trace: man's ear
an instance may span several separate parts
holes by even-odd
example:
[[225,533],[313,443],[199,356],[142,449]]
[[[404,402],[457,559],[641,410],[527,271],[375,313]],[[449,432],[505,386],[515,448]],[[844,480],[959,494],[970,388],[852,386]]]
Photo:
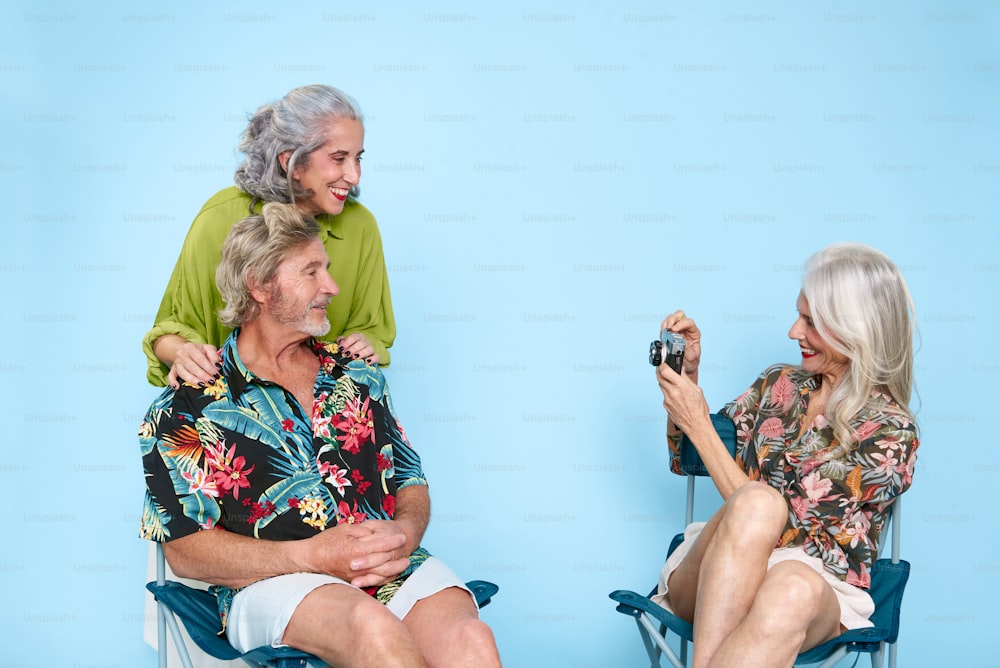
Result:
[[287,176],[288,170],[288,166],[292,150],[287,150],[280,153],[277,157],[282,169]]
[[263,305],[269,301],[272,292],[269,284],[260,284],[255,276],[250,275],[247,279],[247,287],[251,296],[258,304]]

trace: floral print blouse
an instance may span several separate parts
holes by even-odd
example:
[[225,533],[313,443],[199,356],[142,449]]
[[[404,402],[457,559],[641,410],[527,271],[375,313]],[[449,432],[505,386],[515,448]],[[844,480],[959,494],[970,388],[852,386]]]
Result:
[[[801,430],[811,393],[819,387],[820,379],[796,366],[776,365],[765,370],[748,390],[719,411],[736,424],[736,459],[751,479],[765,482],[783,494],[789,505],[788,521],[776,547],[803,546],[807,554],[821,559],[828,571],[851,585],[870,589],[870,568],[877,558],[878,540],[892,501],[910,486],[919,442],[914,424],[902,414],[894,400],[879,388],[874,391],[867,405],[850,423],[860,443],[848,455],[836,458],[823,457],[837,445],[833,430],[821,414],[810,429]],[[679,472],[679,439],[671,442],[672,471]]]
[[[168,388],[151,406],[138,432],[147,488],[139,535],[161,543],[214,527],[257,538],[273,540],[300,540],[343,522],[353,523],[373,519],[393,519],[397,490],[412,485],[426,485],[419,456],[411,447],[392,407],[381,370],[339,354],[336,344],[312,340],[311,345],[321,364],[315,383],[313,406],[303,407],[283,387],[254,375],[241,361],[236,347],[237,330],[223,344],[221,376],[204,389],[184,384],[177,392]],[[411,557],[411,566],[396,580],[368,592],[386,603],[409,574],[429,556],[421,547]],[[223,627],[235,590],[219,586],[211,588],[218,598]]]

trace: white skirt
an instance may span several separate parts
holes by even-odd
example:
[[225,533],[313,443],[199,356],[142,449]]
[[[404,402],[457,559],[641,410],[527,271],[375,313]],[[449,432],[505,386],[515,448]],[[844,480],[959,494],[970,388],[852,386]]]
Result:
[[[840,606],[840,623],[848,630],[873,626],[869,618],[874,611],[874,603],[867,591],[849,584],[828,572],[820,559],[807,554],[802,546],[775,548],[766,564],[769,571],[776,564],[786,561],[797,561],[805,564],[821,575],[834,591]],[[657,592],[652,598],[654,602],[672,612],[666,597],[668,579],[688,553],[705,525],[705,522],[694,522],[685,529],[683,541],[668,558],[660,573]]]

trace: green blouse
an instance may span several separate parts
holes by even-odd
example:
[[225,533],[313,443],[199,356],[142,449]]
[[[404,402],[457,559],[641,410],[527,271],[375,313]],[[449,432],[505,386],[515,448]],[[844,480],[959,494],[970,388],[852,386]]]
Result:
[[[222,245],[232,225],[250,214],[251,197],[234,186],[221,190],[206,202],[192,224],[164,294],[153,326],[144,337],[143,348],[148,360],[147,378],[152,385],[164,386],[170,369],[153,354],[152,343],[162,335],[175,334],[195,343],[208,343],[220,348],[231,330],[219,322],[218,313],[225,305],[215,283],[215,269],[220,258]],[[380,234],[375,217],[365,206],[350,199],[339,216],[318,215],[320,237],[331,260],[330,272],[340,291],[326,310],[332,327],[325,340],[332,341],[342,334],[359,332],[368,337],[383,366],[389,363],[389,348],[394,341],[396,330]],[[253,213],[260,213],[262,204],[257,202]]]

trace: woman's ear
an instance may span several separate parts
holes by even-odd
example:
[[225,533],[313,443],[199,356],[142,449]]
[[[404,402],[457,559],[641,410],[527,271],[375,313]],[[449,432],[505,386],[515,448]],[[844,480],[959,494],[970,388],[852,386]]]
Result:
[[292,152],[291,150],[287,150],[280,153],[277,157],[282,169],[287,176],[288,169],[288,165]]

